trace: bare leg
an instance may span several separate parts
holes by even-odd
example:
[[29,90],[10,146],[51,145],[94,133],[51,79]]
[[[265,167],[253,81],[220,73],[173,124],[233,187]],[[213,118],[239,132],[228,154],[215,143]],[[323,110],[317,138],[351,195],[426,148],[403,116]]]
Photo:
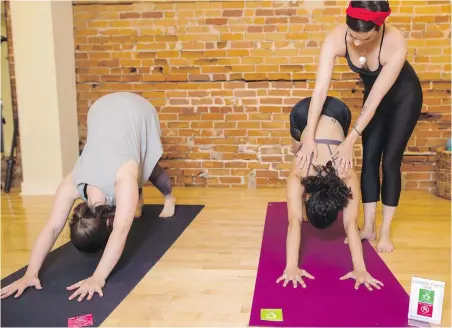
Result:
[[[363,204],[364,210],[364,225],[363,229],[360,229],[360,235],[361,241],[365,239],[370,241],[374,240],[376,236],[375,229],[376,207],[376,202],[371,202],[373,203],[365,203]],[[348,241],[348,238],[345,238],[345,242],[347,245]]]
[[142,208],[144,200],[143,192],[141,192],[139,196],[139,198],[135,212],[135,218],[137,218],[141,217],[142,213]]
[[159,216],[165,218],[172,217],[175,211],[176,199],[172,192],[172,188],[171,181],[166,171],[162,167],[157,164],[152,173],[149,179],[158,190],[164,195],[165,199],[164,203],[164,207],[162,211]]
[[383,219],[382,224],[380,229],[380,233],[379,240],[377,244],[377,252],[393,252],[394,247],[390,239],[390,227],[396,208],[396,207],[389,206],[383,205]]
[[363,229],[360,230],[360,235],[361,239],[374,240],[376,235],[375,232],[376,210],[376,202],[371,202],[373,203],[365,203],[363,204],[364,212],[364,225]]

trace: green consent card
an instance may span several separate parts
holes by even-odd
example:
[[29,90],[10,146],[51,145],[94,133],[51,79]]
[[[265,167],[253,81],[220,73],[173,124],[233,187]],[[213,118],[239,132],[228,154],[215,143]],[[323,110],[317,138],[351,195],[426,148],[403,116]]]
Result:
[[261,309],[261,314],[260,316],[262,321],[283,321],[282,309]]
[[417,301],[430,304],[433,304],[435,293],[433,290],[429,290],[423,289],[421,288],[419,292],[419,300]]

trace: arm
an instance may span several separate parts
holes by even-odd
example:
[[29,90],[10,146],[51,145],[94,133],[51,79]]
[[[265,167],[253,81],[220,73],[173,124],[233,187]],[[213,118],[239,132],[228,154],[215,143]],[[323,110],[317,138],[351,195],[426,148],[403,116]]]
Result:
[[302,200],[302,196],[305,188],[301,184],[301,170],[296,168],[296,164],[294,159],[292,169],[288,177],[287,183],[286,194],[287,201],[289,222],[286,243],[286,267],[298,268],[299,255],[301,240],[301,229],[303,213]]
[[115,188],[116,200],[116,207],[115,218],[113,224],[113,229],[108,241],[102,257],[93,275],[94,276],[106,280],[121,257],[126,241],[130,229],[134,219],[134,215],[139,198],[138,191],[139,187],[137,182],[138,174],[138,166],[125,169],[118,177]]
[[314,139],[318,121],[322,111],[324,102],[325,102],[331,81],[332,74],[335,64],[336,57],[339,56],[339,52],[345,45],[337,43],[343,40],[342,33],[340,29],[336,29],[326,38],[321,51],[316,78],[316,82],[309,108],[306,131],[306,137],[310,139]]
[[400,33],[397,38],[396,36],[387,47],[391,50],[391,54],[387,61],[382,68],[381,72],[372,88],[370,93],[364,104],[362,111],[349,135],[347,137],[353,145],[355,143],[359,136],[356,130],[362,133],[373,117],[379,105],[383,98],[391,88],[398,77],[401,70],[406,60],[407,52],[407,47],[406,42]]
[[347,174],[346,184],[351,189],[353,197],[343,211],[343,220],[345,231],[347,236],[353,264],[354,270],[359,271],[365,271],[366,269],[363,255],[362,244],[357,225],[358,220],[360,200],[361,196],[359,179],[354,171],[350,170]]
[[52,210],[48,221],[39,236],[33,248],[29,264],[26,273],[26,275],[37,277],[40,269],[45,258],[53,246],[65,225],[68,216],[75,201],[79,196],[72,179],[72,175],[70,173],[60,184],[57,189]]

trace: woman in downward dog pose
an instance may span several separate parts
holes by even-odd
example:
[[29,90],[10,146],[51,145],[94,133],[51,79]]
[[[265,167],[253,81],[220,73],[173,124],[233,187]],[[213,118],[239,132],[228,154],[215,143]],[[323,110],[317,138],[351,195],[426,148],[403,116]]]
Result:
[[15,298],[19,297],[27,287],[42,288],[38,275],[43,262],[65,225],[68,216],[75,201],[81,198],[82,202],[75,207],[70,224],[71,243],[79,250],[85,252],[95,252],[104,249],[102,257],[92,276],[66,288],[72,292],[69,301],[77,297],[80,303],[86,296],[89,301],[96,292],[101,296],[107,278],[121,257],[130,228],[135,217],[140,216],[143,203],[142,187],[149,179],[166,198],[160,217],[172,217],[175,209],[175,199],[172,194],[171,181],[165,170],[157,164],[164,150],[160,138],[160,126],[156,110],[147,100],[135,94],[123,92],[118,92],[101,97],[91,107],[88,114],[87,125],[88,131],[86,144],[71,173],[63,179],[57,189],[51,214],[32,251],[30,262],[24,277],[1,289],[1,299],[16,293]]
[[[315,139],[318,151],[316,157],[312,156],[308,164],[303,168],[298,167],[297,158],[293,160],[292,168],[287,181],[287,198],[289,222],[286,244],[286,267],[282,276],[277,279],[277,283],[283,281],[285,287],[291,280],[295,288],[299,282],[302,287],[306,286],[302,276],[312,279],[315,278],[304,270],[299,268],[299,256],[301,241],[302,220],[309,221],[315,227],[322,229],[327,228],[333,224],[337,217],[339,212],[343,210],[343,221],[351,254],[354,269],[339,279],[355,279],[355,289],[359,288],[359,284],[364,284],[370,291],[373,287],[379,289],[383,284],[371,276],[367,271],[363,257],[362,244],[357,225],[359,211],[360,197],[359,179],[353,169],[337,174],[331,158],[336,149],[343,141],[348,132],[351,120],[351,113],[347,106],[337,98],[327,97],[316,128]],[[295,154],[306,131],[306,126],[311,98],[305,98],[294,106],[290,115],[290,129],[293,140],[293,149]]]
[[[401,191],[401,165],[405,148],[415,127],[422,108],[423,96],[420,82],[413,68],[406,60],[407,46],[402,33],[393,26],[387,26],[384,22],[391,12],[388,1],[351,1],[347,10],[346,24],[340,25],[331,32],[324,41],[320,57],[316,83],[310,107],[306,133],[302,140],[303,146],[297,155],[303,168],[313,153],[317,155],[317,148],[314,139],[317,125],[330,83],[336,57],[345,57],[351,69],[359,74],[364,84],[364,103],[361,113],[351,131],[333,153],[339,170],[346,171],[352,167],[353,146],[358,138],[362,135],[363,159],[361,181],[362,200],[364,205],[364,226],[361,232],[361,238],[371,240],[375,238],[376,203],[380,200],[380,191],[383,205],[383,218],[376,250],[383,252],[390,252],[394,249],[390,237],[390,227],[393,216],[398,205]],[[382,162],[383,181],[380,189],[380,178],[379,174],[380,162]]]

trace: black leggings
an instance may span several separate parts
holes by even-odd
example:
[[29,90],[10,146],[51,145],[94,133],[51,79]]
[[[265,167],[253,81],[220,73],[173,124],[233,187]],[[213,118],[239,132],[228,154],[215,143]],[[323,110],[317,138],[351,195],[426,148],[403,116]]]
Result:
[[[165,169],[163,168],[157,163],[152,172],[149,178],[149,181],[165,196],[169,196],[172,192],[172,186],[170,178]],[[141,193],[142,192],[142,188],[140,188],[139,192]]]
[[382,168],[383,176],[381,190],[382,203],[387,206],[397,206],[399,202],[401,190],[401,165],[403,158],[403,153],[417,123],[422,107],[423,99],[422,90],[414,90],[404,95],[399,94],[397,97],[391,98],[391,101],[385,100],[381,103],[374,116],[362,133],[363,153],[363,158],[361,180],[362,199],[363,203],[368,203],[380,201],[380,163],[383,155]]

